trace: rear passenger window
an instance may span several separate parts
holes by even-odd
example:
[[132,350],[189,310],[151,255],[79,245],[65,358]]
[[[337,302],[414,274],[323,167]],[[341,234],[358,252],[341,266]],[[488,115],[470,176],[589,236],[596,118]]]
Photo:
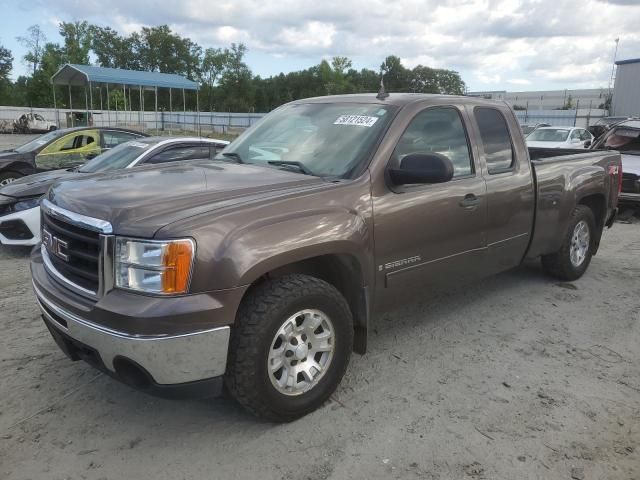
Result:
[[497,109],[482,107],[477,107],[474,111],[475,118],[478,125],[488,170],[489,174],[495,174],[510,170],[514,164],[514,154],[510,136],[505,118]]
[[445,107],[429,108],[416,115],[407,128],[400,139],[393,153],[392,160],[394,164],[399,165],[402,158],[410,154],[421,153],[435,153],[445,156],[452,162],[454,169],[454,177],[468,176],[474,173],[472,156],[471,156],[464,126],[457,109]]

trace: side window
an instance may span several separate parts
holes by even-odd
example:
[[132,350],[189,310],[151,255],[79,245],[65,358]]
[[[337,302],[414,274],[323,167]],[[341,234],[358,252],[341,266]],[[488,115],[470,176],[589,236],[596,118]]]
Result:
[[79,134],[77,135],[72,135],[65,139],[64,144],[60,147],[60,151],[65,151],[78,149],[94,143],[95,141],[95,135]]
[[581,130],[581,140],[587,141],[585,140],[591,140],[591,134],[586,130]]
[[405,155],[417,153],[436,153],[446,156],[452,163],[454,167],[454,178],[474,174],[473,162],[463,123],[458,111],[453,108],[440,107],[426,109],[414,117],[398,142],[392,156],[392,162],[398,165]]
[[580,140],[581,136],[581,131],[578,129],[574,130],[573,130],[570,137],[572,140],[577,139],[575,140]]
[[182,146],[169,148],[153,156],[144,163],[149,164],[155,164],[193,159],[205,159],[210,157],[210,152],[209,145],[197,146],[193,145],[191,146]]
[[489,174],[495,174],[510,170],[514,165],[514,154],[511,139],[505,118],[499,111],[493,108],[483,107],[478,107],[474,109],[474,115],[479,128],[482,143]]
[[43,149],[36,157],[35,162],[38,170],[47,170],[72,167],[84,163],[88,157],[100,153],[100,149],[97,142],[98,135],[97,131],[91,130],[85,130],[81,132],[68,134],[56,140]]
[[122,143],[138,138],[137,135],[125,132],[113,131],[103,131],[104,148],[109,149],[114,147]]

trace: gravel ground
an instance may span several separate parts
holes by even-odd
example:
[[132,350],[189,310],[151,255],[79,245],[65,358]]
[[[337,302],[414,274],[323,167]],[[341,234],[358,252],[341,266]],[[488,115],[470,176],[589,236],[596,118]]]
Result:
[[374,321],[368,354],[353,357],[347,374],[330,403],[295,423],[280,425],[257,421],[228,400],[174,401],[157,399],[135,391],[99,373],[82,362],[70,362],[55,345],[41,321],[30,285],[27,249],[0,247],[0,320],[5,331],[0,340],[0,479],[190,479],[194,478],[327,479],[625,479],[640,479],[640,220],[632,218],[606,232],[601,249],[583,278],[573,283],[559,283],[544,275],[536,262],[473,285],[449,291],[379,316]]
[[557,283],[544,275],[537,264],[528,265],[470,287],[461,288],[380,316],[374,322],[369,354],[354,355],[346,377],[329,404],[303,419],[283,426],[261,422],[244,413],[229,400],[169,401],[147,396],[115,382],[81,362],[70,363],[53,343],[39,317],[29,279],[27,250],[2,248],[0,252],[0,311],[5,332],[0,339],[0,479],[167,479],[186,478],[337,479],[349,478],[496,479],[640,479],[640,222],[617,224],[605,234],[603,246],[583,278],[573,283]]
[[0,134],[0,150],[11,149],[21,145],[39,136],[39,134]]

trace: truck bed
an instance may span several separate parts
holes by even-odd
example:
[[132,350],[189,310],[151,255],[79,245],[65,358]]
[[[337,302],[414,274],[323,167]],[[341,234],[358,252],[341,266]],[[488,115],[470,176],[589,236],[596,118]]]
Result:
[[[608,219],[612,206],[616,205],[618,192],[617,175],[611,175],[609,166],[620,167],[620,155],[617,151],[576,149],[529,148],[535,187],[537,192],[536,213],[532,239],[527,254],[528,259],[558,251],[563,241],[569,218],[578,198],[590,198],[604,209],[602,218]],[[606,190],[603,198],[602,191],[603,183]]]

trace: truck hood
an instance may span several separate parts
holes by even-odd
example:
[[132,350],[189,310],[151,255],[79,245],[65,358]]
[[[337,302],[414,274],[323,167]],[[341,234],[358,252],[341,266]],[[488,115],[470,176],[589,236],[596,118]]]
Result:
[[0,189],[0,193],[4,195],[16,198],[24,198],[44,195],[52,184],[59,180],[71,178],[80,175],[77,171],[63,169],[44,172],[21,178]]
[[49,200],[61,207],[76,213],[109,221],[116,234],[151,238],[161,228],[179,220],[210,211],[269,199],[326,185],[323,179],[278,169],[251,165],[204,161],[194,163],[144,167],[133,170],[121,170],[107,173],[86,175],[81,178],[56,184],[49,190]]
[[635,175],[640,176],[640,155],[622,154],[622,169],[623,173],[630,173]]

